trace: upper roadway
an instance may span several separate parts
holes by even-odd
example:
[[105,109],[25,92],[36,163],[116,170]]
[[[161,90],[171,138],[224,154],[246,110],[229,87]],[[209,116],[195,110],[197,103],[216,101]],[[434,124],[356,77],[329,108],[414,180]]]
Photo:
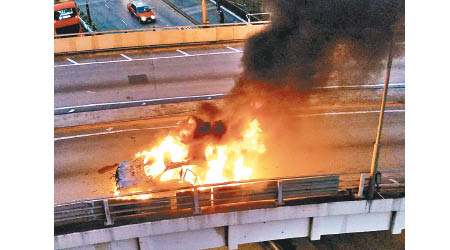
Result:
[[[234,86],[234,78],[241,72],[240,61],[242,54],[243,45],[220,45],[222,46],[196,47],[160,50],[127,51],[111,53],[105,55],[89,56],[79,55],[75,56],[55,57],[54,78],[55,108],[96,103],[115,102],[169,97],[223,93],[227,92]],[[146,83],[129,83],[129,76],[144,75],[149,79]]]
[[[182,47],[176,48],[136,50],[112,52],[93,55],[83,55],[59,56],[55,57],[54,78],[55,108],[70,107],[79,105],[120,102],[182,96],[213,94],[226,94],[234,85],[234,80],[242,71],[241,59],[244,47],[242,43],[216,45]],[[391,83],[404,83],[404,58],[394,60],[391,73]],[[129,80],[138,75],[145,75],[147,81],[143,83],[136,83]],[[382,75],[377,81],[368,84],[384,83]]]
[[[91,19],[99,31],[124,30],[139,29],[156,27],[183,26],[192,25],[194,24],[174,10],[161,0],[143,1],[148,3],[150,7],[157,17],[157,21],[155,23],[147,24],[141,24],[134,16],[130,15],[126,5],[130,1],[122,0],[88,0]],[[87,17],[86,4],[86,0],[75,0],[76,4],[84,13]]]

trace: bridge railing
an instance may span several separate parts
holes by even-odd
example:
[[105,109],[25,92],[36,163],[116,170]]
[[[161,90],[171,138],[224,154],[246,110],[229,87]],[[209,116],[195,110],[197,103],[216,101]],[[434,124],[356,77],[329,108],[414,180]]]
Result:
[[[357,195],[361,188],[360,184],[362,179],[362,189],[368,187],[368,181],[360,178],[369,173],[342,173],[337,174],[295,177],[261,179],[184,187],[177,189],[158,190],[149,192],[144,192],[77,201],[69,203],[55,205],[54,212],[54,219],[55,233],[57,228],[81,229],[86,226],[99,227],[117,224],[127,224],[135,222],[152,221],[170,218],[184,217],[202,213],[212,213],[218,211],[222,208],[239,207],[253,208],[264,207],[270,204],[277,206],[283,205],[287,202],[308,198],[321,197],[343,197],[364,198]],[[378,192],[381,198],[388,193],[404,193],[404,174],[403,169],[396,169],[382,172],[384,177],[378,184]]]
[[271,22],[265,21],[258,22],[225,24],[213,24],[166,27],[154,27],[150,28],[112,31],[104,31],[73,34],[55,35],[54,44],[54,54],[117,49],[166,45],[185,44],[211,42],[226,41],[244,40],[264,29]]

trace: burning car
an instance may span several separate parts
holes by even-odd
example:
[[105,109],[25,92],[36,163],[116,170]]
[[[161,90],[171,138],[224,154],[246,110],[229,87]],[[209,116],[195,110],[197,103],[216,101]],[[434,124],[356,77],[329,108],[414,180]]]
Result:
[[149,151],[138,152],[133,160],[123,161],[118,165],[115,176],[116,186],[116,194],[141,192],[158,189],[182,187],[211,183],[217,183],[238,180],[249,179],[253,169],[248,165],[253,165],[252,156],[246,161],[246,156],[253,154],[262,154],[265,150],[264,144],[260,140],[259,135],[261,131],[257,119],[250,122],[246,130],[242,131],[241,135],[233,140],[227,139],[225,143],[222,139],[227,131],[226,123],[222,120],[208,121],[196,116],[192,116],[180,123],[177,129],[167,136]]

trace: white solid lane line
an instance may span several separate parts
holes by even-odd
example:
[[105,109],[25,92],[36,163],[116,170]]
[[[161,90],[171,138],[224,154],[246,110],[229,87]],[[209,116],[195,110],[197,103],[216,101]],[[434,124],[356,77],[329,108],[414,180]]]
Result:
[[[337,86],[333,86],[315,87],[318,89],[328,89],[343,88],[347,88],[364,87],[382,87],[385,85],[383,84],[367,84],[365,85],[351,85]],[[389,87],[400,86],[405,86],[405,83],[389,83]]]
[[88,134],[84,134],[71,136],[62,137],[54,138],[54,141],[57,141],[71,139],[86,137],[92,136],[96,136],[110,134],[120,133],[136,131],[145,130],[154,130],[159,129],[172,128],[177,126],[165,126],[163,127],[155,127],[149,128],[131,129],[119,130],[115,131],[101,132]]
[[[358,114],[363,114],[374,113],[378,113],[381,111],[377,110],[372,110],[368,111],[358,111],[340,112],[336,112],[322,113],[303,115],[299,115],[295,117],[306,117],[319,116],[335,115],[339,115]],[[385,110],[385,113],[394,113],[405,112],[405,110]]]
[[173,97],[167,98],[162,98],[146,100],[142,100],[123,102],[116,102],[106,103],[94,104],[78,105],[80,106],[64,107],[56,108],[53,110],[58,110],[71,108],[74,109],[84,107],[99,106],[103,106],[117,104],[126,104],[143,102],[158,101],[171,100],[184,99],[188,98],[192,98],[209,97],[208,99],[218,96],[222,96],[225,94],[213,94],[209,95],[205,95],[191,96]]

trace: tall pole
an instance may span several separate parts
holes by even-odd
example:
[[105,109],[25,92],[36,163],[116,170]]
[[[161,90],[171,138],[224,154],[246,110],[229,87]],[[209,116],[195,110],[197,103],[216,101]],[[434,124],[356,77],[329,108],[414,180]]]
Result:
[[92,24],[92,22],[90,12],[88,0],[86,0],[86,10],[88,17],[88,21],[91,26]]
[[202,0],[201,6],[202,10],[202,23],[205,24],[206,24],[207,17],[206,12],[206,5],[205,0]]
[[373,199],[374,194],[375,190],[375,176],[377,172],[379,153],[380,145],[381,147],[380,141],[382,129],[384,115],[386,100],[387,93],[389,81],[392,62],[392,53],[394,40],[394,36],[392,35],[389,49],[389,53],[387,67],[383,92],[382,99],[381,108],[379,117],[377,134],[375,143],[374,144],[374,148],[372,160],[371,165],[371,174],[369,182],[369,199]]

